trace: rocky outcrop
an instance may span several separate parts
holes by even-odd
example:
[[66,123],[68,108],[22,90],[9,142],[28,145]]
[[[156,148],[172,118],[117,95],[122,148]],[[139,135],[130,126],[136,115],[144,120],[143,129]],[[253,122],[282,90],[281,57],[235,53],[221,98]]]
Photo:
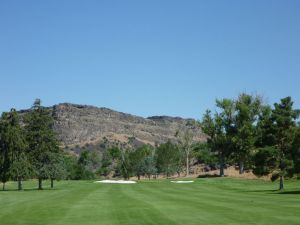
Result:
[[54,127],[59,139],[63,146],[82,146],[88,144],[93,144],[103,141],[101,140],[112,141],[127,142],[133,139],[140,143],[147,143],[153,145],[165,142],[170,139],[174,141],[176,131],[190,127],[193,131],[195,141],[204,141],[205,137],[198,126],[196,125],[196,121],[192,119],[183,119],[178,117],[158,116],[145,118],[111,110],[106,108],[99,108],[91,106],[64,103],[53,106],[52,110],[52,114],[55,120]]

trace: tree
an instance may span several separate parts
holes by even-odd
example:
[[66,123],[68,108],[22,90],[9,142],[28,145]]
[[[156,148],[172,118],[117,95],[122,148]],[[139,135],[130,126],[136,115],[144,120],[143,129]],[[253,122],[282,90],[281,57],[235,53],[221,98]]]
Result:
[[114,172],[114,176],[123,176],[124,179],[129,179],[133,172],[132,164],[130,159],[132,151],[131,149],[121,149],[120,147],[114,146],[108,149],[108,155],[104,158],[105,160],[106,161],[102,162],[102,167],[100,171],[106,170],[110,171],[110,168],[113,168]]
[[23,188],[22,181],[27,178],[29,178],[32,174],[32,167],[27,155],[26,152],[20,151],[22,152],[18,152],[15,156],[11,166],[10,173],[12,178],[16,179],[18,182],[18,191],[23,190]]
[[210,148],[208,143],[198,143],[194,146],[193,151],[194,157],[197,159],[198,163],[203,163],[211,167],[216,168],[217,162],[218,164],[218,159],[215,153]]
[[68,180],[72,180],[75,179],[75,172],[77,161],[77,157],[74,155],[70,154],[67,152],[63,154],[62,153],[62,158],[63,162],[62,163],[65,171],[65,175],[64,179]]
[[179,168],[181,168],[182,163],[181,158],[182,160],[181,153],[177,146],[169,141],[168,142],[160,145],[157,149],[157,166],[160,172],[163,172],[167,177],[168,178],[176,172],[178,173],[179,172]]
[[292,144],[291,151],[291,155],[293,162],[294,166],[293,171],[292,173],[296,173],[299,177],[300,171],[300,126],[298,125],[296,129],[295,127],[295,136]]
[[145,156],[144,161],[142,165],[143,166],[142,168],[143,172],[149,179],[150,181],[151,175],[156,175],[157,172],[156,163],[155,157],[152,155],[150,155],[146,157]]
[[[22,190],[22,179],[26,178],[30,173],[30,164],[27,157],[26,152],[27,144],[26,144],[24,132],[20,125],[19,117],[15,109],[11,109],[10,113],[4,113],[1,120],[1,139],[1,149],[2,155],[1,159],[3,160],[2,165],[1,172],[2,176],[1,176],[3,184],[11,177],[17,179],[18,183],[18,190]],[[4,190],[4,184],[3,187]]]
[[260,148],[256,150],[256,154],[254,156],[254,165],[253,172],[255,175],[260,176],[268,175],[273,172],[277,167],[278,169],[278,150],[272,146],[265,146],[267,147]]
[[261,99],[257,96],[253,96],[243,93],[238,98],[235,104],[235,110],[236,112],[234,118],[234,122],[235,130],[232,136],[232,140],[234,148],[234,153],[239,163],[239,170],[240,174],[244,174],[244,166],[246,162],[249,162],[251,153],[254,149],[254,145],[256,141],[256,127],[258,116],[260,112],[261,106]]
[[291,176],[297,171],[298,147],[300,134],[296,125],[296,121],[300,114],[299,110],[293,110],[293,103],[290,96],[285,98],[281,99],[280,103],[275,103],[273,111],[269,108],[265,108],[258,123],[260,139],[257,145],[261,146],[258,150],[255,156],[255,162],[254,173],[258,175],[265,175],[272,172],[272,180],[280,179],[279,190],[284,190],[284,177]]
[[201,124],[201,127],[203,131],[206,135],[208,135],[207,143],[210,148],[212,152],[214,152],[218,155],[220,172],[219,173],[220,176],[224,176],[224,167],[225,159],[227,152],[226,146],[224,140],[225,140],[225,136],[222,124],[222,121],[220,117],[217,113],[212,117],[211,113],[208,109],[203,117]]
[[150,146],[144,145],[140,147],[129,153],[129,159],[131,166],[133,174],[138,177],[138,180],[140,180],[140,177],[145,174],[145,158],[150,155],[151,151],[149,147]]
[[47,164],[49,168],[48,167],[50,182],[51,180],[51,188],[54,188],[54,180],[60,180],[65,179],[67,175],[67,170],[66,172],[64,157],[62,154],[50,152],[49,154],[50,163]]
[[119,162],[118,166],[119,166],[120,171],[122,175],[125,180],[128,180],[132,174],[132,165],[130,163],[130,159],[129,157],[130,153],[130,149],[120,149],[120,157],[118,162]]
[[279,163],[278,170],[279,168],[280,188],[278,189],[283,190],[284,188],[284,176],[288,175],[288,172],[292,172],[293,162],[291,151],[292,145],[295,139],[295,135],[296,121],[299,116],[300,112],[299,110],[293,110],[293,102],[290,96],[282,99],[280,103],[275,103],[274,108],[272,112],[272,118],[274,126],[275,146],[277,148],[279,157]]
[[193,138],[194,138],[194,134],[191,128],[187,128],[183,130],[184,131],[178,130],[175,135],[177,137],[178,141],[179,150],[181,150],[183,155],[185,159],[186,172],[186,176],[189,176],[190,166],[190,160],[192,149],[192,147],[194,143]]
[[229,99],[225,99],[221,100],[217,100],[216,105],[220,112],[216,112],[213,117],[210,110],[206,111],[201,122],[201,127],[203,131],[208,137],[207,141],[208,145],[211,149],[214,152],[218,155],[220,168],[220,176],[224,176],[224,167],[226,159],[228,158],[232,151],[232,135],[234,132],[234,102]]
[[101,164],[97,171],[97,175],[98,173],[99,175],[107,177],[111,172],[112,170],[112,158],[108,151],[104,151],[106,152],[103,152],[101,160]]
[[94,179],[94,174],[92,170],[92,164],[91,155],[89,151],[85,150],[86,151],[81,152],[74,169],[74,175],[73,179],[78,180],[87,180]]
[[9,116],[8,113],[3,113],[1,118],[0,125],[0,154],[1,152],[0,159],[0,178],[3,185],[2,189],[5,190],[5,184],[9,179],[9,173],[11,165],[11,161],[12,162],[10,149],[8,145],[8,129],[9,125],[8,120]]
[[259,148],[265,147],[268,146],[273,146],[275,145],[274,126],[272,116],[272,108],[268,105],[263,105],[259,114],[256,129],[257,136],[255,146]]
[[25,120],[25,126],[27,142],[28,142],[30,159],[33,165],[36,176],[38,180],[38,189],[41,190],[42,188],[42,180],[50,178],[51,171],[50,168],[54,166],[53,160],[51,158],[53,154],[58,154],[62,153],[59,148],[57,139],[54,132],[52,128],[53,124],[53,119],[51,115],[49,110],[41,105],[41,102],[38,98],[34,103],[32,107],[30,112],[26,115]]

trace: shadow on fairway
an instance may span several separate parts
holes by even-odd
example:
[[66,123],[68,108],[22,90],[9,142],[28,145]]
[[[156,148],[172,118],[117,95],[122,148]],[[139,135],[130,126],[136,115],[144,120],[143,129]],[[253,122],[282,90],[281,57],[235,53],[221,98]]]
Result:
[[53,191],[58,190],[60,189],[52,188],[54,189],[48,188],[44,188],[41,190],[40,190],[36,188],[29,188],[21,190],[14,189],[10,189],[2,190],[1,188],[0,193],[3,192],[26,192],[35,191],[39,192],[48,191]]
[[242,192],[255,193],[263,193],[270,194],[274,194],[278,192],[278,190],[247,190]]
[[275,194],[287,194],[290,195],[288,194],[292,195],[296,195],[300,194],[300,190],[296,190],[298,191],[288,191],[278,192]]
[[300,190],[291,191],[287,191],[271,190],[246,190],[248,191],[244,191],[242,192],[255,193],[259,193],[274,194],[279,194],[294,195],[300,194]]
[[203,174],[205,175],[200,175],[196,178],[220,178],[222,177],[216,174]]

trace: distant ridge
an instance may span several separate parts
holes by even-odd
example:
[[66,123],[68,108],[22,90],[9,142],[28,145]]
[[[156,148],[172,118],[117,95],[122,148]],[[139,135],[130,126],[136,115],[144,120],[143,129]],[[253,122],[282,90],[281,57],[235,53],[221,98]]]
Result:
[[[180,117],[160,116],[153,116],[146,118],[112,110],[104,107],[98,107],[87,105],[83,105],[68,103],[61,103],[48,108],[51,110],[55,122],[54,127],[62,146],[69,148],[76,146],[93,145],[104,142],[117,143],[127,143],[131,141],[134,145],[145,144],[149,144],[153,145],[165,142],[168,140],[174,140],[176,131],[189,127],[194,131],[196,141],[205,141],[205,136],[201,130],[194,119],[184,119]],[[28,112],[28,110],[20,110],[24,113]]]

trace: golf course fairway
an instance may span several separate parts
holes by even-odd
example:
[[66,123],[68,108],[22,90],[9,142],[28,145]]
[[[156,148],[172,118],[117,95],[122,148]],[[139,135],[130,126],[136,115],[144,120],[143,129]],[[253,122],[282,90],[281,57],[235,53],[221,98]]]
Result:
[[55,182],[55,187],[51,190],[48,182],[44,182],[45,189],[41,191],[36,190],[37,182],[33,181],[24,182],[24,191],[15,191],[16,184],[11,182],[6,185],[7,191],[0,191],[0,225],[98,225],[190,225],[261,225],[300,225],[300,181],[294,180],[286,181],[286,188],[284,192],[277,192],[278,182],[273,182],[224,178],[201,178],[192,183],[186,183],[180,184],[172,183],[168,180],[160,180],[142,181],[135,184],[103,184],[92,181],[65,181]]

